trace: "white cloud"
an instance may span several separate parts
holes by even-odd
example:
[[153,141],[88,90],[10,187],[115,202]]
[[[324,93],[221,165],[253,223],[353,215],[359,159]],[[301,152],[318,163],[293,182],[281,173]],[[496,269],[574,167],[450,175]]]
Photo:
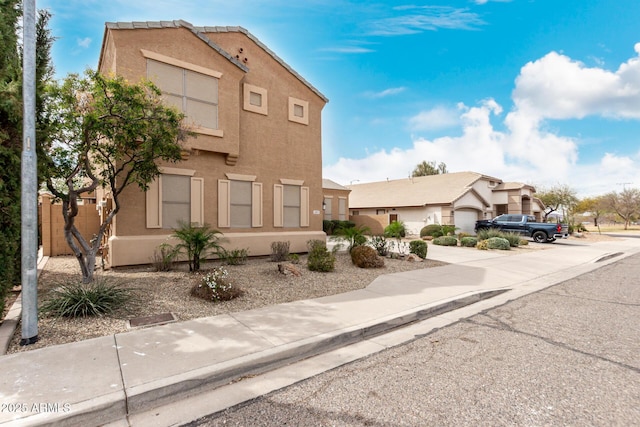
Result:
[[352,54],[371,53],[376,51],[368,48],[361,47],[332,47],[320,49],[320,51],[340,53]]
[[[429,140],[422,138],[415,139],[410,149],[381,150],[361,159],[340,158],[337,163],[324,168],[324,176],[342,183],[357,179],[363,182],[406,177],[421,160],[444,162],[450,171],[474,171],[498,177],[506,181],[517,181],[542,186],[552,186],[560,182],[569,184],[581,195],[594,195],[616,190],[619,183],[640,187],[640,151],[632,157],[606,153],[599,162],[592,164],[578,164],[580,141],[546,130],[545,120],[579,119],[588,116],[633,119],[640,119],[640,57],[634,57],[624,63],[614,72],[599,68],[590,68],[563,55],[553,52],[540,59],[526,64],[517,78],[513,95],[514,107],[503,119],[504,131],[497,131],[491,121],[502,116],[502,108],[491,98],[474,107],[460,105],[454,118],[453,110],[440,107],[414,115],[408,122],[413,129],[427,129],[438,121],[454,120],[462,124],[462,133],[457,136],[448,136]],[[640,55],[640,42],[633,48]]]
[[92,41],[92,39],[88,37],[87,37],[80,39],[79,37],[77,40],[77,45],[83,48],[89,48],[90,45]]
[[461,104],[458,109],[448,108],[443,106],[439,106],[427,111],[422,111],[409,119],[409,128],[413,131],[425,131],[443,129],[454,127],[460,123],[460,112],[459,108],[463,108]]
[[511,0],[474,0],[474,3],[478,5],[482,5],[486,4],[490,2],[501,2],[505,3],[513,1]]
[[468,9],[445,6],[400,6],[393,9],[402,13],[396,16],[373,21],[368,23],[370,29],[369,34],[383,36],[394,36],[421,33],[425,31],[434,31],[442,29],[474,30],[486,24],[477,14],[469,11]]
[[405,91],[407,89],[404,87],[398,87],[394,88],[390,88],[383,90],[379,92],[366,92],[364,95],[365,97],[374,99],[387,97],[390,96],[396,95]]
[[[529,63],[524,66],[516,80],[516,86],[513,93],[513,97],[516,109],[532,116],[553,119],[579,119],[591,115],[618,118],[640,118],[640,57],[635,57],[624,63],[614,72],[596,67],[589,68],[582,63],[552,51],[540,59]],[[636,52],[640,55],[640,42],[635,47]]]

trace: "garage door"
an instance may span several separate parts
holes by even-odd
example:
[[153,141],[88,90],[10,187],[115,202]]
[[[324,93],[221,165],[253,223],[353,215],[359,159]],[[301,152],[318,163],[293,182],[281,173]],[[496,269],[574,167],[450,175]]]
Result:
[[460,209],[455,211],[454,216],[455,225],[458,229],[457,232],[463,232],[471,234],[475,234],[474,229],[475,223],[478,217],[478,211],[471,209]]

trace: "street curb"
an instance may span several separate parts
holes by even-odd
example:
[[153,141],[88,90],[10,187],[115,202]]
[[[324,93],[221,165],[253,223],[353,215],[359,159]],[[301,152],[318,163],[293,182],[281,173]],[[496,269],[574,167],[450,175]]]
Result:
[[188,398],[198,393],[215,389],[247,377],[258,375],[294,363],[387,333],[399,328],[443,314],[507,292],[510,289],[499,289],[468,294],[440,302],[422,306],[349,328],[319,335],[245,356],[229,361],[205,367],[134,387],[126,387],[128,415],[134,415],[174,401]]

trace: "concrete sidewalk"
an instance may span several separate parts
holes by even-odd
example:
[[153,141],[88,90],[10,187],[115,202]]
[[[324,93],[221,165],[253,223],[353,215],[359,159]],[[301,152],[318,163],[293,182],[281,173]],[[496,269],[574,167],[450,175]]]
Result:
[[[163,425],[157,417],[158,408],[167,407],[178,401],[201,395],[224,385],[350,345],[379,339],[379,335],[407,324],[450,312],[464,316],[564,281],[640,251],[640,239],[622,238],[598,243],[588,243],[577,239],[561,240],[540,250],[523,250],[521,254],[429,245],[429,258],[450,262],[446,266],[381,276],[364,289],[343,294],[138,330],[106,337],[0,357],[4,373],[0,381],[0,425],[43,425],[53,423],[60,425]],[[496,291],[507,291],[492,299]]]

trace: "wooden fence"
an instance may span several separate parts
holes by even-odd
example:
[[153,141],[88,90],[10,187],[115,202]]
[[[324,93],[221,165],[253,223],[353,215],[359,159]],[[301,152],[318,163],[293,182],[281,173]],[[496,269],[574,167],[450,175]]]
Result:
[[[52,203],[52,197],[46,194],[41,196],[41,203],[39,207],[39,218],[41,237],[41,243],[43,250],[43,255],[48,256],[71,255],[73,254],[64,237],[64,219],[62,213],[62,204]],[[75,220],[75,224],[80,233],[86,238],[91,239],[98,232],[100,225],[99,213],[96,204],[85,204],[78,206],[78,215]]]

